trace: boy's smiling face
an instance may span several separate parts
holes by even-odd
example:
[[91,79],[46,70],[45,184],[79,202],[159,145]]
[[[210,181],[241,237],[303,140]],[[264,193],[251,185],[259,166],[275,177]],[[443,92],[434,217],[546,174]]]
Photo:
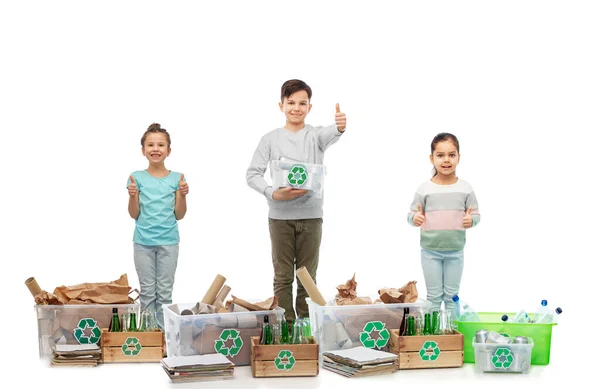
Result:
[[287,121],[286,128],[299,130],[303,128],[305,118],[310,111],[312,106],[309,101],[308,93],[304,90],[292,93],[289,97],[285,97],[283,101],[279,103],[280,109],[285,115]]

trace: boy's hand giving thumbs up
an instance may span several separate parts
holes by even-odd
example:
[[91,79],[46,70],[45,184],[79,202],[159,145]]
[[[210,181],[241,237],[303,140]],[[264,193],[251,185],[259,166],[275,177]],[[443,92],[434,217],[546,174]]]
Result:
[[346,126],[346,115],[340,111],[340,109],[339,104],[336,104],[336,108],[335,121],[337,128],[340,133],[344,133]]

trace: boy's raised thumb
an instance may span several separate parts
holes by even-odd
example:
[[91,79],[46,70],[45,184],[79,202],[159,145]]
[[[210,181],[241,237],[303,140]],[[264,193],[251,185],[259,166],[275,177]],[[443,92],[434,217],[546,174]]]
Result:
[[466,212],[467,215],[471,215],[472,209],[472,208],[473,207],[469,206]]
[[423,213],[422,207],[421,204],[417,204],[417,210],[419,213]]
[[184,182],[184,174],[182,173],[180,177],[180,182]]
[[340,110],[339,103],[336,103],[336,113],[340,113],[341,112]]
[[135,181],[132,175],[131,174],[129,178],[131,182],[131,183],[135,183]]

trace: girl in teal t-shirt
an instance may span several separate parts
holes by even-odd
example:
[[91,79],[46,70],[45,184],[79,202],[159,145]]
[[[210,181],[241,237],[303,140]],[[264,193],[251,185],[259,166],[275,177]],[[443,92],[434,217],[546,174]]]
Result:
[[164,163],[171,151],[171,142],[169,133],[155,122],[147,130],[141,139],[142,153],[149,161],[147,170],[137,171],[130,175],[127,187],[129,194],[128,210],[131,217],[135,219],[134,244],[134,261],[140,284],[140,297],[142,308],[155,312],[158,325],[164,329],[162,304],[172,303],[172,293],[179,249],[179,234],[177,221],[183,218],[187,210],[186,199],[189,189],[183,174],[167,170]]

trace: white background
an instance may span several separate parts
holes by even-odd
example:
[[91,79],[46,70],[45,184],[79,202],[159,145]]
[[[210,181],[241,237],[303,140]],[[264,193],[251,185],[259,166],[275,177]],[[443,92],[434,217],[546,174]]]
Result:
[[359,294],[374,295],[380,287],[399,287],[414,279],[423,298],[426,292],[420,264],[419,232],[404,221],[417,186],[430,177],[429,145],[436,132],[447,131],[459,136],[462,158],[456,173],[474,186],[482,215],[481,224],[468,232],[461,296],[479,310],[497,312],[534,309],[542,298],[565,311],[553,333],[551,365],[517,376],[475,374],[472,364],[453,370],[403,371],[388,376],[351,380],[323,370],[313,379],[253,380],[248,367],[237,368],[235,381],[208,384],[204,387],[311,387],[442,384],[444,379],[462,380],[461,386],[531,386],[541,379],[550,382],[591,372],[574,348],[579,333],[598,327],[593,267],[597,261],[598,219],[598,139],[600,91],[600,7],[594,1],[408,2],[285,2],[281,1],[175,2],[18,2],[0,5],[0,135],[3,163],[0,259],[4,265],[2,332],[2,370],[25,384],[70,387],[106,387],[111,384],[169,388],[170,382],[158,365],[108,365],[93,369],[52,369],[38,360],[36,320],[32,298],[22,281],[33,275],[48,292],[61,285],[114,280],[126,272],[132,286],[139,287],[132,256],[133,220],[128,217],[126,183],[129,173],[147,167],[138,141],[149,124],[157,121],[170,131],[173,145],[166,167],[184,173],[190,187],[187,216],[180,222],[181,244],[173,298],[175,302],[199,301],[218,272],[225,276],[235,295],[249,299],[265,299],[272,295],[272,271],[266,200],[246,185],[245,172],[261,135],[285,123],[277,105],[282,82],[293,77],[303,79],[314,89],[309,124],[333,124],[336,102],[348,116],[347,134],[325,154],[327,169],[323,237],[317,282],[327,297],[356,272]]

